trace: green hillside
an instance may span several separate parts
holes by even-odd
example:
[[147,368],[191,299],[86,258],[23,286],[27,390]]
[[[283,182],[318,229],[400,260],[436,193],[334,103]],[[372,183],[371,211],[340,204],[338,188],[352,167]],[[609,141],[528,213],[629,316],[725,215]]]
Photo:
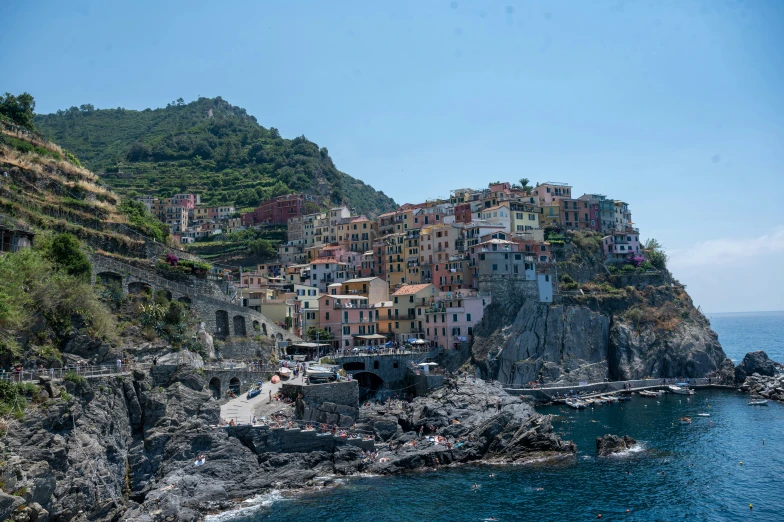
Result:
[[233,204],[238,208],[253,207],[267,198],[292,192],[305,192],[321,196],[325,206],[345,203],[358,213],[373,215],[393,209],[396,205],[393,200],[365,183],[337,170],[326,149],[301,136],[290,140],[282,138],[276,128],[264,128],[242,108],[234,107],[219,97],[214,99],[202,98],[187,105],[180,100],[162,109],[140,111],[121,109],[95,110],[90,104],[47,115],[35,115],[35,125],[40,132],[72,151],[88,168],[97,173],[119,193],[130,197],[150,193],[164,197],[183,192],[201,193],[203,204]]

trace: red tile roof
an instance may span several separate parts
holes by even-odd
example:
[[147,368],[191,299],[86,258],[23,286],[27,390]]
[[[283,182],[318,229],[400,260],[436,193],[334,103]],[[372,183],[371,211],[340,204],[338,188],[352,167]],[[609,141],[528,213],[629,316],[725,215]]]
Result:
[[406,295],[415,294],[420,291],[432,285],[433,284],[427,283],[428,284],[423,284],[405,285],[393,293],[393,295]]

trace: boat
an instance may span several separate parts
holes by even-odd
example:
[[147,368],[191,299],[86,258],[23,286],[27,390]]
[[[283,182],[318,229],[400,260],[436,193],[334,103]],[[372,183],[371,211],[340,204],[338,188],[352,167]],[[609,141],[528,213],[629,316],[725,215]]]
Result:
[[709,417],[712,416],[708,413],[698,413],[697,416],[702,417]]
[[767,405],[768,401],[767,399],[753,399],[748,402],[748,405]]
[[658,398],[659,394],[657,392],[653,391],[645,390],[643,390],[639,392],[640,397],[654,398]]
[[[696,393],[692,390],[687,387],[679,385],[671,385],[667,387],[672,393],[684,395],[693,395]],[[679,384],[685,384],[684,382]]]
[[680,417],[679,420],[681,424],[691,424],[691,418],[689,417]]
[[625,402],[630,401],[632,400],[631,396],[626,395],[622,395],[617,397],[617,400],[621,402]]
[[261,392],[261,387],[257,385],[255,385],[249,389],[247,393],[247,399],[251,399],[254,397],[258,396]]
[[281,367],[277,372],[281,378],[281,379],[285,380],[290,378],[292,373],[290,369],[285,367]]
[[587,405],[582,401],[578,399],[571,398],[565,400],[565,404],[572,408],[577,409],[584,409]]
[[311,382],[318,381],[323,381],[336,380],[337,376],[336,372],[330,368],[319,366],[307,366],[309,367],[305,370],[305,374]]

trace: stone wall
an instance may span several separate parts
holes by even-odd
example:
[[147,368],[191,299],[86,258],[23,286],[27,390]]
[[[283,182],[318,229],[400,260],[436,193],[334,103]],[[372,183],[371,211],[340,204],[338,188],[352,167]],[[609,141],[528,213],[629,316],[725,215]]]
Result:
[[331,383],[306,385],[282,384],[281,392],[295,401],[301,395],[301,400],[296,404],[295,412],[298,419],[320,423],[349,427],[354,424],[359,414],[359,388],[357,380]]
[[418,363],[429,356],[425,352],[416,354],[380,355],[363,355],[335,357],[336,363],[354,378],[363,373],[371,373],[383,380],[383,385],[380,389],[400,388],[405,385],[405,380],[408,372],[412,367],[412,362]]
[[315,430],[304,431],[298,428],[291,429],[285,428],[273,428],[266,426],[236,426],[221,428],[226,430],[229,436],[239,439],[247,447],[257,454],[274,452],[283,453],[308,453],[316,451],[334,452],[339,446],[350,445],[359,447],[366,451],[373,451],[375,441],[367,440],[343,438],[330,434],[321,434]]
[[609,278],[611,283],[617,288],[621,288],[629,286],[633,286],[635,289],[640,290],[647,286],[659,286],[667,284],[671,282],[669,275],[666,271],[655,271],[657,272],[635,273],[614,275]]
[[417,396],[423,396],[432,390],[443,386],[445,379],[445,375],[436,375],[421,374],[417,375],[413,375],[414,391]]
[[507,276],[479,276],[477,279],[477,288],[479,292],[486,293],[491,295],[494,303],[520,303],[525,299],[539,300],[538,284],[536,280],[526,280],[524,275],[509,275]]

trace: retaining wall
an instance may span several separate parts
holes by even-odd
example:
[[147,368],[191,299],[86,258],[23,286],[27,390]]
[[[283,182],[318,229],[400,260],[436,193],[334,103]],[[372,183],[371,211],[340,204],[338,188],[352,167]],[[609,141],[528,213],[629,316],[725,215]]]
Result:
[[366,451],[372,451],[374,447],[374,441],[357,439],[342,438],[331,434],[321,434],[314,430],[307,431],[297,428],[272,428],[268,426],[235,426],[221,428],[226,430],[229,436],[237,438],[257,454],[273,452],[286,453],[307,453],[315,451],[333,452],[338,447],[348,445],[359,447]]

